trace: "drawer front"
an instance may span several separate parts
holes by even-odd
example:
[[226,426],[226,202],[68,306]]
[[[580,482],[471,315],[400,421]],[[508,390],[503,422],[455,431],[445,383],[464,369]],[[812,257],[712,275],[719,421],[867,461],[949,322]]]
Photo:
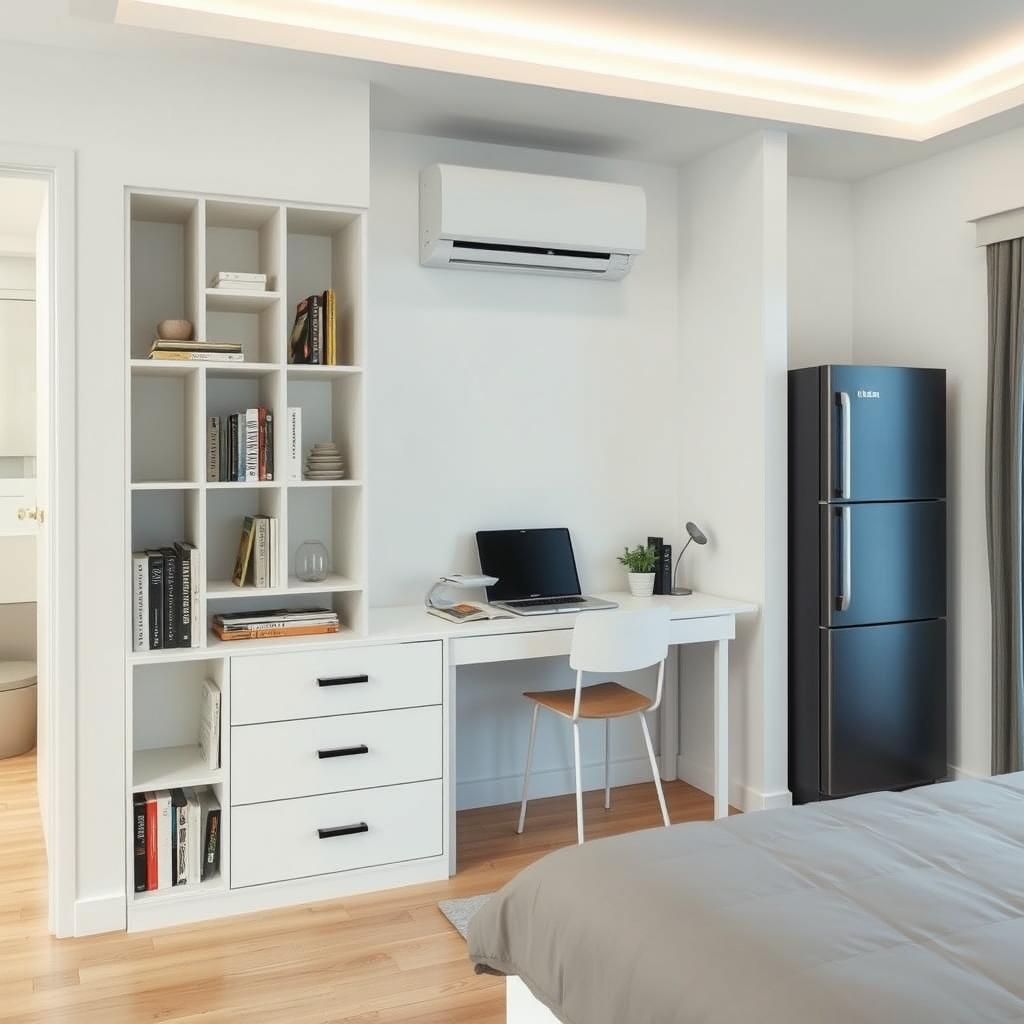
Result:
[[231,741],[231,798],[236,805],[393,785],[442,777],[442,719],[440,706],[397,710],[233,727]]
[[236,807],[231,810],[231,885],[235,888],[326,874],[441,855],[442,851],[442,783],[437,780],[398,786]]
[[442,673],[441,641],[255,656],[234,656],[231,662],[231,720],[233,725],[262,723],[437,704],[441,703]]

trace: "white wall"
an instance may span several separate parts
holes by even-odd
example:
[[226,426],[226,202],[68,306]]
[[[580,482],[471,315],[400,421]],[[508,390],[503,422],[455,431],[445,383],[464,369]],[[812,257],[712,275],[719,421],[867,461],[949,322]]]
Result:
[[855,244],[854,353],[858,362],[947,367],[948,373],[950,571],[950,657],[953,703],[951,761],[955,768],[972,774],[988,774],[991,762],[990,617],[985,509],[985,429],[987,382],[987,313],[985,251],[975,247],[974,229],[967,219],[1024,205],[1024,130],[1018,129],[858,183],[854,190]]
[[[77,929],[85,931],[124,926],[123,753],[126,550],[112,556],[108,546],[88,540],[123,536],[124,521],[124,189],[128,185],[287,198],[300,201],[363,205],[368,199],[368,90],[366,84],[314,73],[262,70],[182,57],[141,59],[15,45],[0,48],[0,92],[19,99],[0,108],[0,139],[28,144],[75,148],[77,165],[78,515],[78,599],[82,617],[78,634],[78,770]],[[215,97],[244,95],[258,114],[226,119]],[[297,158],[318,137],[317,159]]]
[[[474,531],[487,528],[567,525],[572,533],[584,589],[621,589],[625,580],[615,558],[624,546],[675,530],[676,393],[677,181],[674,168],[377,131],[371,143],[369,455],[371,598],[373,605],[418,602],[439,572],[477,569]],[[426,269],[418,264],[418,173],[437,161],[641,184],[648,201],[648,247],[624,282],[610,282]],[[573,685],[565,660],[460,671],[458,730],[460,806],[518,800],[529,721],[523,689]],[[541,724],[536,755],[536,795],[571,791],[571,745],[564,721]],[[612,735],[619,783],[650,778],[637,726],[626,722]],[[584,734],[584,760],[596,764],[604,754],[600,729]]]
[[788,210],[788,327],[789,366],[793,368],[831,363],[850,363],[853,357],[853,189],[849,182],[820,180],[794,176],[789,179]]
[[[679,301],[681,345],[677,409],[680,445],[673,463],[679,476],[680,517],[694,520],[708,532],[710,544],[687,551],[686,582],[700,590],[752,600],[762,606],[759,616],[741,616],[731,651],[730,768],[733,801],[748,809],[788,803],[786,729],[786,204],[787,194],[786,137],[780,133],[755,133],[684,166],[680,178],[680,230]],[[681,776],[707,790],[710,781],[712,692],[709,651],[688,649],[683,656]]]

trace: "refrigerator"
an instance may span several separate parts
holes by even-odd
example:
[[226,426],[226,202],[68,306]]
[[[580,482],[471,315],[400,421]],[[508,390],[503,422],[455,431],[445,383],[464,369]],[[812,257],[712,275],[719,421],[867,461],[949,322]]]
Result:
[[880,790],[896,790],[936,781],[947,776],[947,645],[946,372],[941,369],[830,365],[789,371],[789,775],[794,801],[800,803]]

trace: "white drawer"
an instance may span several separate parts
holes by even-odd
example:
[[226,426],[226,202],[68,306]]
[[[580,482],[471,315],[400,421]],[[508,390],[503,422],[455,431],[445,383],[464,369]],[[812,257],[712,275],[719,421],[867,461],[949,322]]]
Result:
[[382,788],[236,807],[231,810],[231,886],[235,888],[344,871],[440,855],[442,851],[442,783],[438,780]]
[[231,663],[231,720],[233,725],[260,723],[439,704],[442,690],[442,643],[438,641],[254,656],[233,656]]
[[440,706],[416,708],[233,727],[231,741],[231,803],[238,805],[440,778],[442,774],[442,719]]

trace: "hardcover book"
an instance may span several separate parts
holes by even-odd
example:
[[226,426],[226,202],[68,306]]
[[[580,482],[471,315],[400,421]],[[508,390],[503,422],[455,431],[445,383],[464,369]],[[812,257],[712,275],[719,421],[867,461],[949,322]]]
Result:
[[664,547],[664,541],[662,537],[656,537],[648,536],[647,541],[647,546],[655,549],[657,559],[655,565],[654,571],[655,575],[653,593],[657,595],[666,593],[662,574],[662,555]]
[[183,789],[176,788],[171,791],[172,817],[172,885],[183,885],[188,883],[188,860],[187,856],[188,844],[188,805]]
[[134,794],[133,799],[133,813],[134,891],[138,893],[147,891],[147,854],[146,837],[147,815],[147,803],[145,794]]
[[220,690],[212,680],[204,679],[203,684],[200,712],[198,743],[201,754],[208,768],[217,770],[220,766],[220,743],[221,697]]
[[248,575],[254,539],[254,517],[248,515],[244,521],[233,576],[233,583],[239,587],[244,586]]
[[180,633],[178,646],[183,647],[197,646],[193,637],[194,610],[197,602],[194,590],[197,582],[194,571],[194,562],[195,546],[185,542],[177,542],[174,547],[178,558],[179,572]]
[[218,481],[220,477],[220,417],[211,415],[208,419],[207,442],[207,481]]
[[291,481],[302,480],[302,407],[289,407],[287,411],[288,422],[286,479]]
[[164,610],[165,606],[164,591],[164,559],[161,550],[149,550],[147,553],[149,572],[150,650],[157,650],[163,648],[164,630]]
[[176,551],[172,546],[161,549],[164,565],[164,583],[163,590],[164,600],[163,623],[164,630],[163,641],[163,648],[174,648],[178,646],[181,631],[180,560]]
[[149,566],[147,552],[134,552],[132,556],[133,629],[133,651],[145,651],[150,649],[149,587]]

